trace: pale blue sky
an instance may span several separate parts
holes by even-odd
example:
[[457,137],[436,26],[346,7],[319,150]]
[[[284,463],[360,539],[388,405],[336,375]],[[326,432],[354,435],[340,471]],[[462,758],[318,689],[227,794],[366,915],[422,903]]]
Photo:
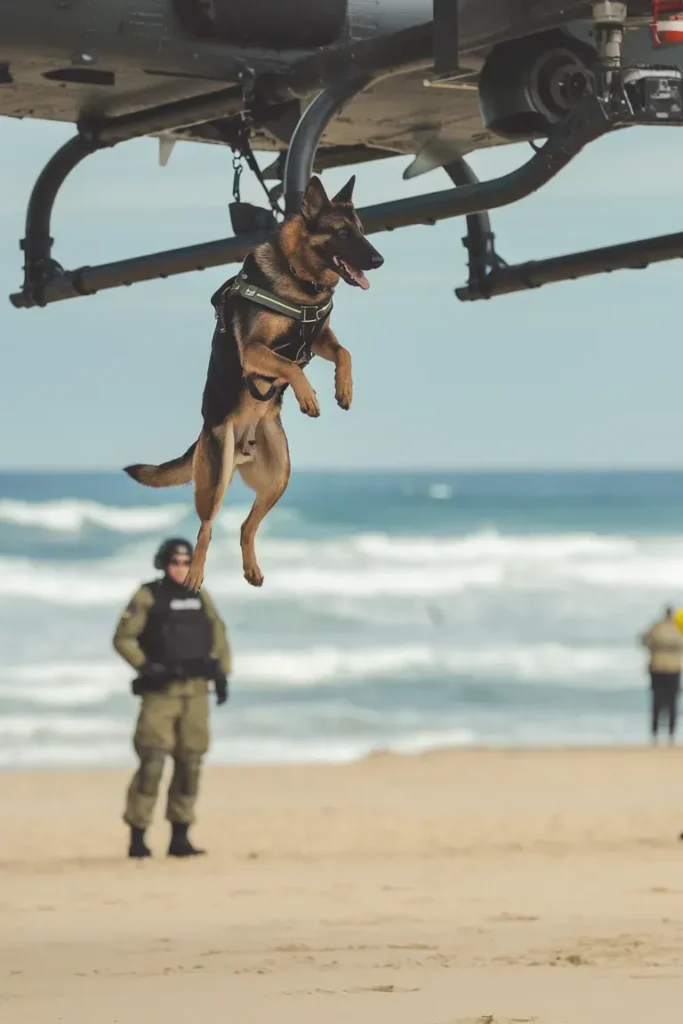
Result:
[[[683,360],[681,321],[683,266],[679,263],[559,285],[483,303],[462,304],[452,290],[466,279],[463,220],[373,237],[386,261],[366,293],[339,285],[333,327],[354,358],[355,406],[346,414],[334,404],[332,367],[319,361],[309,369],[323,408],[319,420],[304,418],[288,393],[284,417],[295,467],[481,468],[683,466],[680,401]],[[3,355],[0,403],[1,468],[119,467],[134,461],[158,461],[181,453],[195,437],[213,323],[210,294],[235,268],[228,267],[56,304],[44,310],[15,311],[6,297],[20,284],[22,259],[18,244],[31,185],[47,158],[71,133],[69,126],[0,120],[4,186],[0,200],[0,325]],[[56,258],[70,268],[219,237],[230,233],[231,153],[217,147],[181,143],[164,170],[157,165],[157,143],[142,139],[93,156],[74,173],[58,199],[53,224]],[[510,262],[683,229],[683,139],[674,129],[632,129],[594,143],[544,191],[492,216],[499,252]],[[358,205],[448,186],[441,170],[406,183],[400,180],[407,158],[358,169]],[[527,146],[476,155],[472,163],[481,177],[504,172],[531,155]],[[348,170],[323,175],[329,191],[342,184]],[[245,173],[245,198],[259,200]]]

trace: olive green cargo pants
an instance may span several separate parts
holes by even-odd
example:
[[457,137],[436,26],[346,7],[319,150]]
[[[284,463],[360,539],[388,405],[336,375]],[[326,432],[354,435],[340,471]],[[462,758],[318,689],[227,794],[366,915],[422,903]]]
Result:
[[194,811],[198,793],[203,755],[209,750],[209,724],[208,683],[204,680],[194,679],[170,684],[164,691],[143,695],[133,741],[134,748],[140,760],[140,766],[129,784],[124,820],[130,826],[144,829],[150,825],[159,792],[166,755],[170,755],[174,761],[174,770],[167,797],[166,819],[171,822],[191,825],[194,821]]

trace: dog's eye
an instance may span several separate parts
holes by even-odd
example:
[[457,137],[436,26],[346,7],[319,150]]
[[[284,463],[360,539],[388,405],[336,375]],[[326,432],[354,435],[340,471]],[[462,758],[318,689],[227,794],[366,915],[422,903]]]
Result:
[[337,233],[339,237],[346,238],[350,236],[351,232],[347,226],[343,228],[339,229]]

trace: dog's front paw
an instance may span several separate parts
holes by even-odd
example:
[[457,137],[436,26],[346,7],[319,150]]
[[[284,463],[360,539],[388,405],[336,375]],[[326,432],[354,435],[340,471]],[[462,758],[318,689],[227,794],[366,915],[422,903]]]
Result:
[[256,563],[244,567],[244,577],[249,584],[256,587],[262,586],[264,579],[264,577],[258,565]]
[[193,570],[191,567],[182,585],[191,593],[198,593],[201,589],[203,582],[204,574],[203,569]]
[[316,393],[310,385],[306,388],[301,388],[296,392],[296,396],[299,403],[300,410],[305,414],[316,419],[320,414],[320,407],[316,397]]
[[342,409],[347,410],[351,408],[353,393],[353,384],[351,378],[339,379],[336,381],[335,394],[336,400],[338,404]]

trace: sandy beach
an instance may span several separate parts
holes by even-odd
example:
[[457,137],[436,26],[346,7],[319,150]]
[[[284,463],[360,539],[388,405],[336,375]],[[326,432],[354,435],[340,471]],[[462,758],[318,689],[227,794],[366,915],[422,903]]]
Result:
[[0,776],[3,834],[0,861],[0,1019],[15,1024],[137,1024],[150,1021],[171,1024],[222,1019],[334,1024],[341,1022],[409,1024],[605,1024],[679,1024],[683,1010],[683,843],[683,751],[641,749],[598,751],[452,751],[415,757],[379,755],[347,767],[207,768],[194,837],[211,855],[191,862],[166,861],[167,831],[161,808],[150,838],[157,857],[143,864],[124,859],[126,834],[119,817],[127,771],[7,771]]

